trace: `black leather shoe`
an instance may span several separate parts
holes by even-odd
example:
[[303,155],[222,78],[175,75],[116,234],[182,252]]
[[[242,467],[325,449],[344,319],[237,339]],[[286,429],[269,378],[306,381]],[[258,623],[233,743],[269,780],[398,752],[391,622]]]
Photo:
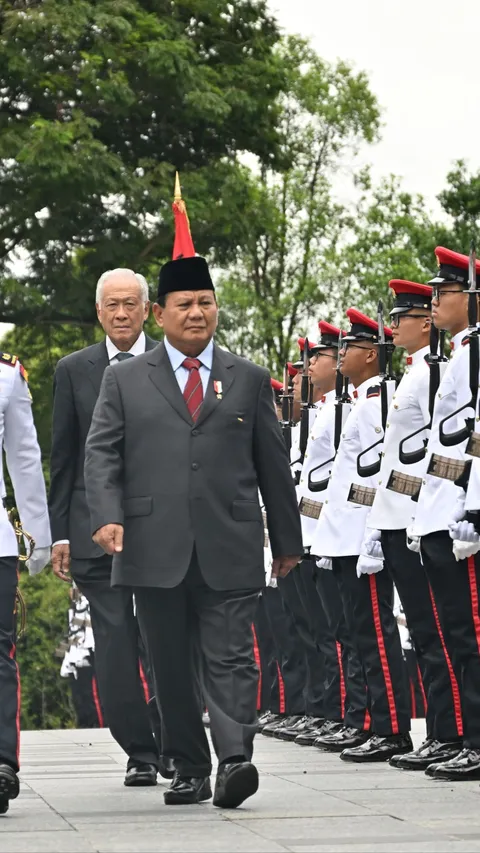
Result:
[[389,736],[387,737],[381,737],[377,735],[373,735],[365,742],[359,746],[348,749],[344,749],[340,756],[343,761],[360,763],[365,762],[386,762],[394,755],[407,753],[413,751],[413,744],[409,733]]
[[287,741],[293,741],[301,733],[307,730],[312,723],[312,717],[306,715],[301,717],[291,726],[278,726],[273,733],[273,737]]
[[209,777],[185,777],[176,772],[170,787],[164,794],[164,801],[166,805],[182,805],[197,804],[212,797],[210,781]]
[[425,772],[428,775],[436,779],[449,781],[476,780],[480,779],[480,749],[473,749],[465,748],[457,756],[443,763],[436,763],[429,766]]
[[139,763],[131,766],[127,771],[124,782],[124,786],[136,787],[155,786],[157,783],[157,768],[153,764],[143,763]]
[[213,800],[213,805],[220,808],[235,808],[242,804],[246,799],[255,794],[258,789],[259,781],[258,772],[255,766],[249,762],[243,762],[241,763],[227,763],[220,766],[217,775],[214,795]]
[[172,758],[161,756],[158,763],[158,771],[163,778],[168,779],[173,779],[175,772],[175,768],[174,761]]
[[8,765],[4,764],[0,764],[0,805],[3,805],[4,810],[0,812],[0,814],[4,814],[8,811],[9,801],[18,798],[20,788],[18,776],[15,771]]
[[281,718],[279,714],[274,713],[270,711],[267,711],[259,717],[257,724],[257,731],[261,732],[265,726],[275,721],[279,721]]
[[442,742],[432,738],[427,738],[417,749],[403,755],[394,755],[389,762],[391,766],[400,769],[414,771],[426,770],[433,763],[441,763],[449,760],[459,755],[462,749],[462,742]]
[[320,717],[312,717],[310,725],[303,729],[303,731],[296,736],[294,742],[301,746],[312,746],[316,738],[321,734],[323,727],[331,721],[325,721],[325,719]]
[[287,716],[283,715],[276,720],[274,720],[266,725],[262,730],[262,734],[266,736],[273,737],[275,732],[278,727],[287,728],[292,726],[301,719],[303,715],[291,715]]
[[315,747],[324,751],[333,752],[341,752],[345,749],[350,749],[361,745],[370,739],[371,733],[352,727],[342,727],[340,730],[320,735],[314,742]]
[[299,735],[295,742],[303,746],[313,746],[317,738],[325,734],[333,733],[338,731],[343,727],[342,723],[331,720],[324,720],[319,726],[301,735]]

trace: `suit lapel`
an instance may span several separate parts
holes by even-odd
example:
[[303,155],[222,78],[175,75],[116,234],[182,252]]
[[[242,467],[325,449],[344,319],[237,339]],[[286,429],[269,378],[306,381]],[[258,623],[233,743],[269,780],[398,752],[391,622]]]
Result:
[[109,363],[108,355],[105,341],[102,341],[93,348],[90,352],[88,360],[89,372],[89,377],[95,390],[97,397],[99,393],[104,372]]
[[153,339],[147,335],[145,337],[145,352],[149,351],[153,349],[159,345],[159,341],[154,339]]
[[148,361],[151,366],[149,377],[157,389],[166,399],[169,403],[186,422],[193,426],[193,422],[180,389],[163,342],[151,350],[152,354]]
[[[199,416],[197,420],[197,425],[200,425],[221,405],[224,398],[234,381],[234,363],[229,353],[215,346],[211,373],[204,401],[200,410]],[[221,388],[221,392],[215,392],[214,383],[219,383],[216,388]]]

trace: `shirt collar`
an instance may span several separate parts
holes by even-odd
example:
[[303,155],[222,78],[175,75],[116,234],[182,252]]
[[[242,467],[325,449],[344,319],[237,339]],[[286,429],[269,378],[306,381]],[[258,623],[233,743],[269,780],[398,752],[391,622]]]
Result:
[[426,355],[430,352],[430,346],[425,346],[411,355],[407,356],[407,366],[412,367],[424,360]]
[[461,346],[462,341],[465,336],[468,335],[469,331],[468,327],[462,331],[454,336],[451,341],[451,348],[452,352],[457,351]]
[[358,399],[364,396],[369,388],[380,383],[380,376],[373,376],[367,380],[362,383],[356,389],[356,395],[354,392],[354,398]]
[[[146,345],[146,339],[144,331],[142,330],[138,338],[128,352],[135,356],[141,354],[145,353]],[[111,339],[107,335],[106,340],[106,345],[109,361],[112,361],[121,351],[116,346]]]
[[[176,372],[187,356],[174,347],[165,336],[164,341],[165,348],[169,357],[173,371]],[[213,339],[211,339],[203,351],[197,357],[198,359],[204,367],[211,371],[213,362],[213,354],[214,348]]]

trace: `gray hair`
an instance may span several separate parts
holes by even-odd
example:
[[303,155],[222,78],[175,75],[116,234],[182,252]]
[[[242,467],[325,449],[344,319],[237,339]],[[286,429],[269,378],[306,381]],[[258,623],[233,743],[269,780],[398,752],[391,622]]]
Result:
[[103,273],[98,280],[96,288],[96,294],[95,298],[96,304],[100,304],[103,294],[103,288],[106,281],[115,275],[120,274],[134,276],[140,288],[142,297],[144,303],[148,302],[150,298],[148,284],[144,276],[127,268],[117,268]]

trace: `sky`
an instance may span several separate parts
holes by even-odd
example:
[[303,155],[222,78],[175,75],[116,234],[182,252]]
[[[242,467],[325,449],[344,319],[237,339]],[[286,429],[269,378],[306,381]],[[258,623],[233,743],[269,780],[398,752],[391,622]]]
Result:
[[376,178],[393,173],[403,177],[406,190],[423,194],[428,207],[438,215],[437,194],[445,187],[445,178],[454,161],[463,157],[473,171],[480,170],[479,58],[478,54],[479,12],[478,0],[340,0],[269,0],[270,7],[285,31],[310,37],[314,47],[323,58],[330,61],[338,59],[351,61],[357,70],[367,72],[372,88],[383,110],[382,142],[361,152],[364,162],[371,162]]

